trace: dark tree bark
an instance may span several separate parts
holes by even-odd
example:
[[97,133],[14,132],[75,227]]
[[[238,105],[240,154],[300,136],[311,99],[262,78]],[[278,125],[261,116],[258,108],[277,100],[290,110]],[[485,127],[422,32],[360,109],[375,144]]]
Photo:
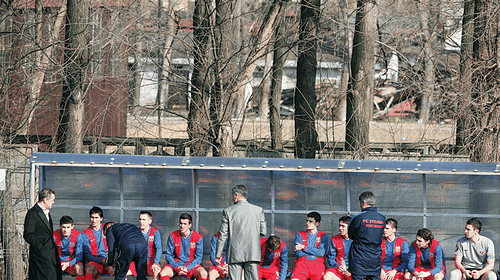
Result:
[[85,0],[67,0],[67,11],[65,35],[65,49],[64,58],[65,80],[63,88],[63,93],[60,107],[59,124],[57,138],[57,151],[61,152],[78,153],[82,152],[83,145],[85,114],[88,86],[88,36],[87,36],[89,25],[89,2]]
[[372,117],[373,105],[374,75],[375,57],[375,41],[377,37],[377,5],[374,1],[368,0],[358,0],[357,5],[355,28],[351,66],[351,75],[349,81],[349,86],[347,96],[346,129],[346,150],[353,151],[352,159],[364,159],[368,156],[369,133],[369,124]]
[[208,100],[210,87],[208,68],[210,61],[208,61],[209,54],[210,28],[210,16],[211,10],[210,5],[210,1],[204,0],[195,0],[195,8],[193,16],[194,39],[193,50],[194,65],[192,77],[191,98],[188,119],[188,133],[190,141],[190,154],[194,156],[205,156],[208,150],[209,144],[214,140],[210,138],[209,129],[210,125]]
[[294,116],[295,120],[295,156],[298,158],[315,158],[316,150],[318,146],[318,137],[315,125],[315,111],[317,103],[315,89],[317,61],[316,55],[318,26],[320,14],[320,0],[301,0],[301,16],[297,66],[297,79],[295,91],[295,112]]

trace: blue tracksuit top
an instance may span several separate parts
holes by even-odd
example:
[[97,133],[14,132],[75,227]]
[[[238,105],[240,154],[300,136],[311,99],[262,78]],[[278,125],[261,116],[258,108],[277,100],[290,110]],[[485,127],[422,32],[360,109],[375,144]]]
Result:
[[[83,238],[82,233],[80,233],[77,238],[75,243],[74,253],[75,257],[70,261],[70,265],[73,266],[78,262],[82,262],[83,254]],[[60,261],[63,262],[67,262],[71,255],[69,248],[70,246],[71,235],[67,238],[65,238],[61,236],[61,252]]]
[[[438,273],[442,270],[442,261],[444,257],[444,252],[439,244],[435,249],[435,255],[434,259],[435,263],[435,268],[429,271],[434,275]],[[429,256],[430,252],[430,247],[425,249],[421,249],[421,260],[422,268],[428,269],[432,268]],[[416,252],[414,246],[410,246],[409,258],[408,263],[408,271],[413,274],[415,272]]]
[[395,269],[399,272],[403,272],[406,270],[408,262],[409,252],[409,246],[407,242],[406,241],[402,243],[401,250],[401,264],[397,267],[393,268],[394,256],[394,251],[395,243],[397,238],[396,238],[391,242],[389,242],[386,238],[386,250],[384,262],[382,268],[386,270],[391,270]]
[[[336,262],[337,250],[333,242],[334,241],[330,239],[330,243],[328,253],[328,263],[331,268],[335,268],[339,266],[340,265]],[[346,240],[348,239],[342,238],[344,251],[344,256],[343,256],[346,267],[349,267],[349,261],[348,257],[350,249],[352,243],[352,239]]]
[[86,234],[82,232],[80,235],[82,235],[83,247],[83,254],[86,262],[91,261],[93,261],[99,263],[101,262],[101,260],[107,257],[107,252],[105,248],[103,243],[102,232],[102,227],[100,226],[98,231],[92,229],[93,232],[96,240],[97,250],[97,257],[93,256],[92,253],[90,246],[90,242],[89,238]]
[[[216,251],[217,243],[218,239],[217,234],[214,234],[211,239],[211,243],[210,258],[211,261],[214,266],[218,266],[220,264],[216,262]],[[227,263],[226,260],[226,254],[227,240],[225,244],[224,243],[223,256],[223,263]]]
[[[154,261],[154,263],[159,264],[160,264],[162,252],[162,246],[161,235],[158,229],[157,229],[154,234],[154,246],[156,250]],[[145,239],[148,244],[148,261],[149,259],[150,254],[149,249],[149,245],[148,240],[151,229],[151,227],[146,233],[142,233]]]
[[[181,249],[179,258],[179,262],[175,262],[174,256],[175,254],[175,246],[174,241],[170,234],[168,238],[166,251],[165,258],[168,263],[175,269],[179,266],[184,266],[189,261],[190,245],[190,239],[193,231],[191,230],[190,234],[187,238],[181,237]],[[195,255],[193,261],[186,267],[189,271],[193,269],[196,265],[202,264],[203,250],[203,238],[200,238],[196,244]]]
[[[316,257],[324,257],[326,253],[328,246],[328,242],[329,238],[326,232],[321,238],[320,245],[316,248],[316,243],[318,231],[314,234],[310,234],[307,230],[308,238],[308,246],[302,250],[296,251],[297,258],[306,256],[306,260],[316,260]],[[303,244],[301,234],[297,233],[295,237],[295,244]]]
[[381,263],[381,244],[383,236],[383,230],[385,227],[385,216],[378,212],[376,207],[367,207],[360,213],[354,216],[351,220],[348,227],[348,237],[353,240],[349,253],[349,271],[354,274],[361,275],[380,275]]
[[[281,253],[279,256],[280,260],[280,272],[279,280],[285,280],[287,275],[288,265],[288,249],[286,244],[285,244]],[[271,252],[267,246],[265,248],[265,253],[263,257],[262,255],[262,262],[260,266],[263,267],[268,268],[274,260],[276,256],[276,253]]]
[[106,234],[108,249],[108,265],[112,265],[114,259],[110,256],[115,256],[112,254],[119,252],[121,248],[128,246],[130,244],[143,244],[146,248],[148,245],[142,233],[138,227],[132,224],[128,223],[118,223],[109,227]]

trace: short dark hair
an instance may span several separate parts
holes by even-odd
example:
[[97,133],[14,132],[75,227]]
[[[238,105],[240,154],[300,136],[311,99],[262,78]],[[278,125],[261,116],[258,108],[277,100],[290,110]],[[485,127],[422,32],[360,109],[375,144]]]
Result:
[[89,216],[91,216],[93,214],[99,214],[100,217],[103,218],[103,212],[101,208],[96,206],[95,206],[91,208],[89,212]]
[[183,213],[180,215],[179,222],[183,219],[189,219],[190,224],[192,224],[192,216],[188,213]]
[[55,195],[55,193],[52,189],[48,188],[45,188],[41,190],[38,195],[38,202],[42,202],[45,198],[49,198],[53,195]]
[[422,238],[426,241],[432,241],[434,238],[432,233],[429,229],[425,228],[421,228],[423,229],[418,230],[417,235],[418,236]]
[[472,225],[474,228],[479,230],[479,232],[481,232],[482,224],[480,220],[476,218],[473,218],[469,219],[466,223],[466,225]]
[[106,222],[103,227],[103,232],[104,236],[107,232],[107,231],[109,228],[110,227],[116,223],[112,222]]
[[270,250],[274,251],[280,248],[281,246],[281,240],[278,236],[274,235],[271,235],[266,241],[266,245]]
[[69,216],[65,215],[60,218],[60,226],[62,226],[64,224],[74,224],[74,220]]
[[365,202],[370,206],[374,206],[375,204],[375,195],[370,191],[365,191],[367,192],[363,192],[359,197],[359,202]]
[[351,217],[349,216],[341,216],[343,217],[339,218],[339,223],[342,222],[349,224],[351,219]]
[[391,226],[391,227],[397,230],[398,223],[397,220],[393,219],[394,218],[389,218],[386,220],[386,224],[392,225]]
[[152,214],[150,213],[152,212],[146,211],[142,211],[141,210],[140,215],[146,214],[144,215],[147,215],[151,218],[153,218]]
[[232,190],[232,195],[237,194],[246,199],[248,193],[246,187],[243,185],[236,185]]
[[321,215],[317,212],[311,212],[307,214],[307,218],[308,217],[314,218],[316,222],[320,223],[321,219]]

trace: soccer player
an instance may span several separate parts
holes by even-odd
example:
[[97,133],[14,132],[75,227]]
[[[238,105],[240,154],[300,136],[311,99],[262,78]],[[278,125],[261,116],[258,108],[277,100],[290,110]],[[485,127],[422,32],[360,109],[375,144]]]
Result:
[[177,275],[178,276],[185,276],[188,278],[196,278],[202,280],[207,280],[207,272],[201,265],[203,254],[203,238],[201,234],[191,229],[192,223],[192,216],[187,213],[182,213],[179,219],[179,225],[180,229],[171,233],[168,238],[165,258],[168,264],[164,266],[160,274],[161,280],[166,280]]
[[226,261],[226,253],[227,241],[224,247],[223,254],[221,258],[221,263],[218,263],[216,257],[216,251],[217,243],[220,233],[218,232],[214,234],[211,240],[211,244],[210,259],[212,263],[212,265],[209,270],[208,276],[209,280],[223,279],[224,278],[228,277],[228,265]]
[[348,259],[349,252],[352,241],[348,236],[348,227],[351,217],[347,216],[344,216],[339,219],[339,228],[340,234],[336,235],[331,239],[329,248],[327,256],[328,256],[328,263],[330,267],[326,272],[324,278],[326,280],[351,280],[351,274],[347,269],[349,264]]
[[495,249],[492,240],[484,236],[480,235],[482,224],[477,218],[472,218],[466,222],[465,231],[465,236],[460,238],[456,243],[455,256],[455,263],[456,269],[451,272],[450,280],[480,279],[483,280],[496,280],[496,274],[493,272],[495,259]]
[[[153,220],[152,214],[148,211],[141,211],[139,217],[139,228],[144,237],[148,244],[148,268],[147,272],[149,276],[153,276],[153,280],[158,280],[161,269],[160,263],[161,259],[162,251],[162,246],[161,235],[159,231],[155,228],[151,226]],[[134,261],[130,265],[129,271],[126,275],[137,275]]]
[[417,231],[416,239],[410,247],[408,266],[408,270],[412,276],[412,280],[441,280],[445,278],[446,274],[444,259],[444,252],[438,242],[434,240],[432,232],[428,229],[424,228]]
[[98,279],[101,275],[106,273],[114,276],[114,271],[113,267],[106,264],[107,253],[108,247],[107,248],[106,238],[103,233],[102,223],[103,219],[103,210],[95,205],[89,212],[90,220],[90,226],[82,233],[83,249],[83,254],[87,263],[85,267],[85,280]]
[[261,261],[259,265],[259,279],[272,280],[285,280],[287,275],[288,265],[288,249],[286,243],[277,236],[273,235],[268,238],[263,236],[260,241],[261,247]]
[[384,229],[384,237],[381,244],[382,252],[382,261],[381,280],[403,280],[408,261],[409,247],[407,242],[402,238],[396,236],[398,222],[392,218],[386,219],[386,225]]
[[57,247],[58,253],[60,258],[62,271],[76,277],[76,280],[84,280],[83,266],[82,259],[83,255],[82,242],[82,237],[78,231],[74,229],[74,220],[69,216],[66,215],[60,218],[60,229],[54,232],[53,235],[54,241]]
[[329,239],[327,233],[318,231],[318,229],[321,219],[321,215],[317,212],[311,212],[307,214],[306,223],[307,231],[299,231],[295,237],[295,250],[297,258],[295,264],[291,280],[305,280],[309,279],[314,280],[321,280],[325,273],[325,266],[324,261]]

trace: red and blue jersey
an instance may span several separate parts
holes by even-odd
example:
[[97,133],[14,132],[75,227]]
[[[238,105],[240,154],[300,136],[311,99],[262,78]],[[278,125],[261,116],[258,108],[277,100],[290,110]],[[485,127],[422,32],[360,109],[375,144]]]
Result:
[[59,254],[61,262],[68,262],[69,260],[71,266],[73,266],[77,263],[82,261],[83,256],[82,237],[78,231],[73,228],[69,237],[65,238],[63,237],[60,229],[53,232],[53,238]]
[[[216,260],[216,252],[217,242],[219,238],[220,232],[218,232],[212,236],[211,241],[210,259],[213,265],[216,266],[220,265]],[[222,254],[223,262],[224,264],[228,262],[226,260],[226,256],[227,240],[226,243],[225,242],[223,252]]]
[[266,242],[268,238],[263,236],[260,240],[261,252],[261,261],[260,266],[263,267],[272,267],[270,266],[276,267],[279,271],[280,275],[278,280],[285,280],[287,275],[288,265],[288,250],[287,246],[285,242],[281,240],[281,244],[279,249],[275,252],[271,252],[267,246]]
[[442,271],[445,271],[444,262],[444,252],[440,245],[437,241],[433,239],[429,246],[425,249],[419,249],[414,241],[410,247],[408,266],[408,271],[413,274],[416,269],[429,269],[433,276],[434,275]]
[[382,252],[382,269],[387,270],[391,270],[395,269],[399,272],[403,272],[406,270],[408,261],[409,249],[408,243],[402,238],[397,237],[391,242],[385,238],[384,238],[381,244]]
[[184,266],[190,271],[196,266],[202,264],[203,250],[203,239],[202,235],[195,231],[191,231],[190,235],[186,238],[182,237],[179,230],[177,230],[170,234],[168,238],[165,258],[168,263],[175,269],[179,266]]
[[107,252],[108,248],[107,245],[106,238],[103,234],[102,227],[97,231],[89,227],[83,232],[82,236],[83,250],[83,254],[86,261],[93,261],[99,263],[101,262],[101,260],[107,257]]
[[153,263],[160,264],[162,252],[162,245],[161,236],[159,230],[156,229],[152,227],[150,227],[150,228],[146,233],[142,233],[145,239],[148,243],[149,252],[148,257],[148,266],[151,266]]
[[331,238],[329,249],[327,254],[328,258],[328,263],[331,268],[335,268],[341,265],[341,260],[343,259],[347,267],[349,267],[348,257],[350,248],[353,240],[344,238],[339,234]]
[[302,244],[306,247],[302,250],[296,251],[297,261],[306,260],[316,260],[324,263],[324,257],[325,257],[328,246],[329,237],[326,233],[318,231],[314,234],[311,234],[307,231],[299,231],[295,237],[295,243]]

